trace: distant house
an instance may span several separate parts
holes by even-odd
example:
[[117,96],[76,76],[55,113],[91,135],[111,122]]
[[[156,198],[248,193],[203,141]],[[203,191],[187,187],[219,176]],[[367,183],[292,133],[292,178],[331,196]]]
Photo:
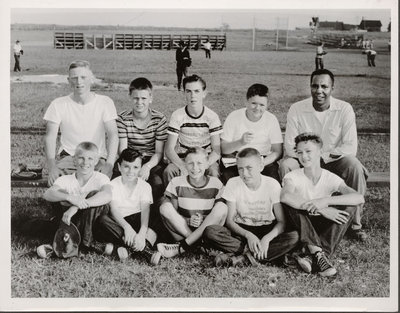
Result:
[[319,29],[324,30],[344,30],[344,23],[342,22],[337,21],[333,22],[327,21],[323,21],[319,22]]
[[369,32],[380,32],[381,30],[382,24],[380,20],[363,20],[360,22],[359,29],[366,30]]
[[348,24],[344,24],[344,30],[348,31],[352,30],[356,30],[358,27],[358,25]]

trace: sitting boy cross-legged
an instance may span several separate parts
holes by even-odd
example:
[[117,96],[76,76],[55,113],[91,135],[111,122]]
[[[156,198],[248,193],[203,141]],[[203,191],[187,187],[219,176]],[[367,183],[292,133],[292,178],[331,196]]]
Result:
[[151,186],[139,176],[142,163],[142,158],[138,152],[130,149],[125,149],[121,154],[117,162],[121,175],[111,181],[112,191],[112,199],[110,204],[111,210],[111,216],[107,215],[100,218],[98,222],[98,236],[105,242],[109,242],[120,246],[117,250],[119,258],[123,261],[128,258],[129,254],[133,254],[138,253],[144,255],[151,265],[157,265],[161,257],[160,253],[152,249],[157,237],[156,233],[149,226],[150,206],[153,202]]
[[204,229],[209,225],[215,224],[220,225],[224,224],[227,212],[226,205],[221,201],[220,196],[222,184],[216,177],[205,175],[208,165],[208,158],[207,153],[203,148],[195,147],[187,150],[184,160],[188,175],[173,178],[168,185],[165,192],[165,199],[160,208],[160,214],[165,225],[175,240],[180,242],[173,244],[158,243],[157,247],[164,257],[172,257],[191,249],[201,239]]
[[[320,162],[323,144],[320,137],[312,133],[302,133],[295,138],[295,148],[297,156],[303,168],[294,170],[285,175],[283,182],[283,187],[281,195],[281,201],[285,206],[294,225],[300,233],[300,241],[308,250],[305,256],[297,259],[300,266],[305,272],[311,272],[314,267],[321,276],[332,276],[336,274],[336,270],[327,258],[332,255],[350,225],[358,205],[364,204],[364,197],[346,184],[343,179],[329,171],[321,168]],[[342,195],[331,195],[338,192]]]
[[110,180],[106,175],[94,170],[99,158],[99,154],[97,146],[93,143],[89,142],[81,142],[76,148],[73,160],[76,167],[76,173],[59,177],[55,181],[52,187],[46,190],[43,197],[46,200],[54,203],[56,217],[52,220],[57,223],[63,222],[69,226],[72,221],[76,226],[82,239],[80,248],[85,250],[92,249],[103,254],[106,245],[96,242],[93,237],[93,228],[99,217],[108,213],[109,209],[108,203],[111,201],[111,187],[109,184]]
[[240,265],[251,264],[256,265],[258,261],[271,261],[276,260],[294,248],[298,242],[298,235],[296,231],[284,232],[286,225],[282,207],[279,199],[281,188],[277,180],[261,174],[264,168],[259,151],[254,148],[246,148],[238,152],[236,157],[239,176],[229,179],[223,193],[222,198],[227,201],[228,213],[225,226],[212,225],[205,229],[203,239],[206,245],[226,253],[215,256],[215,265],[220,266]]

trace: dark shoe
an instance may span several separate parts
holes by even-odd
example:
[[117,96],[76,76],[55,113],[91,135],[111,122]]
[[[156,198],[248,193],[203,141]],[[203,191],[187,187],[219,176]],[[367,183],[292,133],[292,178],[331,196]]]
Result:
[[142,252],[141,250],[141,254],[144,255],[148,262],[152,265],[158,265],[160,261],[162,255],[161,254],[159,251],[155,251],[150,248],[147,244]]
[[93,242],[92,247],[91,245],[92,250],[99,254],[103,254],[109,256],[113,253],[114,247],[115,246],[111,243]]
[[367,234],[364,230],[360,229],[349,229],[348,234],[350,238],[358,240],[362,242],[366,241],[368,239],[368,235]]
[[330,262],[323,251],[319,251],[314,254],[314,256],[316,263],[317,270],[321,276],[326,277],[332,276],[336,274],[337,272],[336,270]]
[[222,253],[215,256],[214,261],[215,266],[220,267],[222,267],[227,266],[227,267],[232,265],[232,261],[231,257],[234,255],[226,253]]

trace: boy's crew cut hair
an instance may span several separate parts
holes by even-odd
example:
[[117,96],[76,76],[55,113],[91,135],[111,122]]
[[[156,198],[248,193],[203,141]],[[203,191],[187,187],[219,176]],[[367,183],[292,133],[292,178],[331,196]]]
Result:
[[204,154],[207,159],[208,157],[208,155],[205,149],[201,147],[197,146],[196,147],[192,147],[188,148],[184,154],[184,158],[185,160],[187,156],[191,154]]
[[140,158],[142,161],[142,156],[139,152],[132,149],[127,148],[123,150],[119,157],[117,161],[118,164],[121,164],[123,160],[130,163],[133,162],[138,158]]
[[257,83],[252,85],[248,88],[246,96],[247,98],[247,100],[255,96],[266,97],[268,98],[269,94],[269,90],[267,86],[263,84]]
[[76,151],[75,153],[76,155],[78,151],[90,151],[98,153],[98,149],[97,145],[91,142],[82,142],[78,144],[75,150]]
[[331,79],[332,83],[332,86],[334,86],[334,75],[330,70],[326,69],[320,69],[313,71],[310,78],[310,84],[312,84],[312,81],[314,76],[323,75],[329,75]]
[[206,83],[204,79],[199,76],[195,74],[193,74],[193,75],[185,77],[183,80],[183,88],[185,89],[186,84],[194,82],[200,82],[202,85],[202,89],[205,90],[206,88]]
[[129,88],[129,92],[130,96],[132,92],[134,90],[144,90],[149,89],[150,91],[153,89],[153,85],[152,84],[148,79],[143,77],[139,77],[131,81]]
[[249,147],[250,148],[245,148],[239,151],[236,156],[237,159],[240,158],[250,157],[255,156],[259,158],[261,157],[260,153],[257,149]]
[[304,142],[311,141],[315,143],[321,148],[322,148],[323,144],[323,142],[321,138],[316,134],[311,132],[308,132],[300,134],[299,135],[295,137],[295,148],[297,148],[298,144],[302,142]]
[[81,68],[86,68],[90,70],[91,70],[90,67],[90,63],[88,61],[84,60],[76,60],[72,62],[71,62],[68,69],[70,70],[76,68],[83,67]]

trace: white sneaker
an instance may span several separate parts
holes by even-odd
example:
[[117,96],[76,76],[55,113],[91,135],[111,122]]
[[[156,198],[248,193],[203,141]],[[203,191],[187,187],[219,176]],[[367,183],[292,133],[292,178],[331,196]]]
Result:
[[128,250],[124,247],[120,247],[117,249],[117,253],[120,261],[125,261],[129,256]]
[[179,244],[177,243],[173,244],[159,243],[157,245],[157,250],[160,252],[162,256],[166,258],[170,258],[180,254],[179,248]]

